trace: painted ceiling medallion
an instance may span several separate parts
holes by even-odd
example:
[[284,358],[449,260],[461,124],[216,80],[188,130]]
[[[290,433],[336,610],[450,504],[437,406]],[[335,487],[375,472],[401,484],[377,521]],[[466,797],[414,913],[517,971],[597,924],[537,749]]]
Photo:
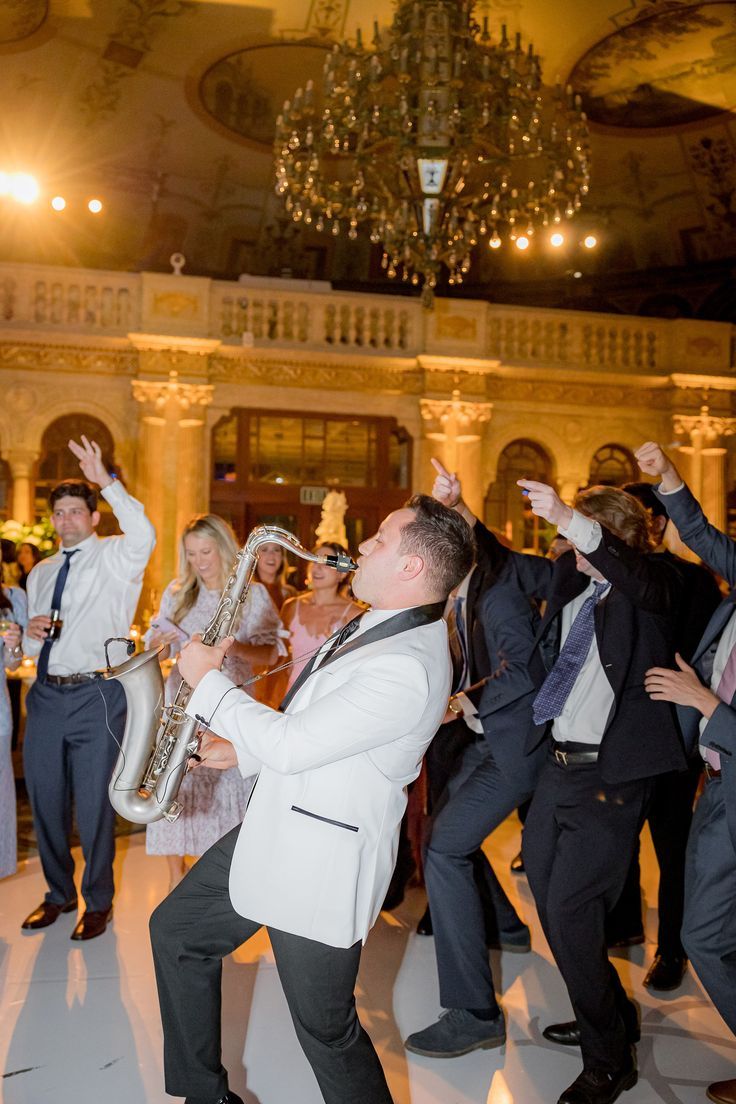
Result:
[[20,42],[34,34],[45,22],[48,16],[49,0],[5,0],[0,5],[0,45]]
[[608,36],[591,49],[575,66],[569,79],[583,96],[583,104],[590,120],[600,124],[634,129],[672,127],[699,121],[732,109],[736,103],[736,2],[699,3],[661,10],[656,14],[638,19]]
[[293,42],[251,47],[232,53],[213,64],[201,79],[199,90],[200,99],[208,115],[234,135],[271,148],[276,127],[276,117],[295,86],[316,78],[322,71],[326,54],[332,47],[332,42],[321,45],[310,42]]

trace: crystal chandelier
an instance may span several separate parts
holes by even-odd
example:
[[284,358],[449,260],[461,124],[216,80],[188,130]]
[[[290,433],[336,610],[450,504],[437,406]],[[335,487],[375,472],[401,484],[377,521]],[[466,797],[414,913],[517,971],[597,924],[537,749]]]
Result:
[[277,120],[275,147],[277,191],[294,221],[337,235],[344,231],[354,240],[361,224],[368,226],[372,243],[383,243],[383,266],[389,276],[424,284],[429,304],[443,264],[448,268],[450,284],[459,284],[470,269],[472,250],[484,238],[492,248],[574,215],[588,189],[588,131],[579,96],[557,84],[553,91],[542,87],[540,61],[531,44],[524,52],[519,33],[511,42],[504,26],[497,41],[492,41],[486,16],[481,26],[473,17],[474,0],[397,0],[392,27],[382,31],[375,22],[371,49],[365,49],[359,30],[354,44],[337,43],[326,59],[321,90],[310,81],[287,102]]

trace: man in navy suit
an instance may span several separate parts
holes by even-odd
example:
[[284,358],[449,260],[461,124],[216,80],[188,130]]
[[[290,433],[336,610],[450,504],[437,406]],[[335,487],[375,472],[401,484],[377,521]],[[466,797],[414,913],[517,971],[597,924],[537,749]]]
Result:
[[[676,670],[657,666],[648,671],[645,685],[653,700],[676,703],[686,745],[699,747],[708,781],[695,811],[687,851],[685,877],[685,912],[681,938],[688,956],[710,998],[732,1032],[736,1031],[736,788],[736,589],[732,589],[713,615],[689,665],[678,654]],[[636,452],[640,466],[646,474],[662,478],[657,490],[684,543],[732,587],[736,587],[736,543],[707,521],[701,508],[660,446],[649,441]],[[736,1104],[736,1078],[710,1084],[706,1095],[717,1104]]]

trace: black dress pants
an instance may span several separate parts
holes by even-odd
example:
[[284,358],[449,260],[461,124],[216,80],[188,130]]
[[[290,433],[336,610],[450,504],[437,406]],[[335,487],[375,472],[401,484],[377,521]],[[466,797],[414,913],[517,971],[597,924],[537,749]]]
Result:
[[[647,817],[659,868],[658,907],[658,937],[657,954],[669,958],[686,957],[681,939],[684,905],[685,857],[692,818],[694,797],[702,770],[702,763],[699,757],[684,771],[666,773],[655,778]],[[624,889],[606,922],[610,939],[639,932],[643,928],[641,900],[639,847],[637,842]]]
[[[239,831],[238,826],[207,851],[178,886],[153,913],[150,924],[155,968],[164,1033],[165,1090],[173,1096],[185,1096],[187,1104],[213,1104],[228,1091],[227,1073],[221,1063],[221,960],[254,935],[261,925],[234,912],[228,890],[231,861]],[[275,960],[299,1042],[314,1072],[326,1104],[393,1104],[378,1056],[356,1013],[354,991],[362,944],[344,949],[268,928]],[[279,1050],[274,1045],[274,1061]]]
[[627,1031],[636,1023],[636,1011],[625,992],[616,971],[608,959],[605,931],[605,916],[620,895],[647,806],[651,785],[649,778],[611,785],[602,780],[597,763],[563,767],[551,757],[543,769],[523,831],[523,856],[529,882],[545,934],[566,985],[580,1032],[584,1067],[613,1071],[625,1064],[628,1051]]
[[76,896],[70,839],[73,805],[85,863],[81,889],[87,908],[93,912],[109,909],[114,892],[113,875],[115,814],[108,797],[108,786],[125,727],[126,703],[124,691],[118,682],[96,681],[59,687],[37,681],[26,696],[27,720],[23,744],[24,770],[43,871],[49,888],[45,900],[60,905]]

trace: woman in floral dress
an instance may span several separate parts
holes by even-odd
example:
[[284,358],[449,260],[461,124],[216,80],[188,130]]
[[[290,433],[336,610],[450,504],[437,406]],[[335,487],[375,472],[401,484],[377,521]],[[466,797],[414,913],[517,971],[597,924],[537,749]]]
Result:
[[[169,643],[172,655],[176,655],[191,636],[204,630],[213,616],[238,549],[234,534],[228,525],[216,515],[201,515],[186,526],[181,539],[181,575],[166,588],[145,640],[147,648]],[[171,888],[186,874],[186,856],[199,856],[242,820],[255,778],[243,779],[237,768],[222,772],[204,767],[186,776],[177,796],[184,808],[173,824],[163,820],[148,825],[146,844],[147,854],[168,856]],[[236,685],[246,683],[252,676],[254,666],[265,667],[286,651],[279,639],[281,621],[265,588],[257,582],[252,582],[234,630],[235,642],[229,651],[223,669]],[[175,663],[166,683],[166,699],[172,701],[182,678]]]

